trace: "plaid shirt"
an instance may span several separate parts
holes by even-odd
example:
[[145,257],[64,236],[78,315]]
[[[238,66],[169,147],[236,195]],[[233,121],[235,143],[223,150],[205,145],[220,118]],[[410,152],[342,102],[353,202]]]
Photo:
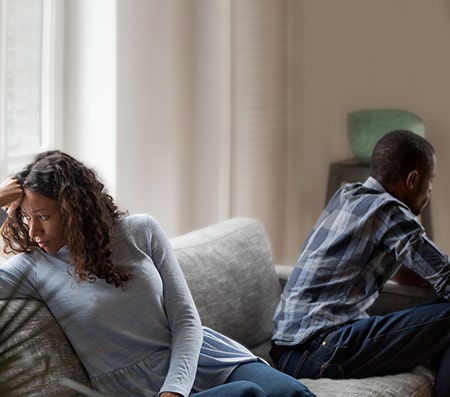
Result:
[[340,189],[329,202],[303,246],[296,265],[287,283],[274,316],[275,328],[273,339],[279,345],[295,345],[303,342],[316,333],[324,331],[328,328],[368,317],[367,310],[376,300],[382,287],[402,263],[429,281],[439,295],[450,298],[450,269],[449,258],[432,241],[428,239],[422,226],[406,205],[393,197],[373,178],[369,177],[364,184],[358,183],[349,184]]

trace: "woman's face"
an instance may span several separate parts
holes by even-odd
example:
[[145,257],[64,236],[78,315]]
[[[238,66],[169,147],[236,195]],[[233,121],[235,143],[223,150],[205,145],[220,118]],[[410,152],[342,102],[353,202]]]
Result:
[[28,225],[30,238],[34,240],[44,251],[51,254],[56,252],[66,244],[66,240],[57,202],[38,193],[25,189],[23,199],[21,203],[21,207],[24,223]]

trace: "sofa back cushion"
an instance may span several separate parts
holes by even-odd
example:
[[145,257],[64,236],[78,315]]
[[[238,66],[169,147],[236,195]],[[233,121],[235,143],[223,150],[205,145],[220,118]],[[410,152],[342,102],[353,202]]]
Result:
[[267,358],[273,327],[272,317],[280,296],[281,290],[273,262],[270,244],[262,224],[254,219],[244,218],[235,218],[184,235],[171,240],[177,257],[183,271],[204,325],[224,334],[245,345],[257,354]]

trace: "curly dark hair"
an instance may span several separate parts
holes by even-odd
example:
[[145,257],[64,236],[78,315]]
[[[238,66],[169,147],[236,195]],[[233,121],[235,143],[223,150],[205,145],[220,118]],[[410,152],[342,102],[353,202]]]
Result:
[[433,167],[435,151],[431,144],[424,138],[408,130],[395,130],[384,135],[377,143],[374,148],[371,163],[371,175],[381,183],[386,186],[394,184],[406,176],[414,169],[424,172],[428,172]]
[[[67,154],[57,150],[52,150],[37,155],[35,160],[14,176],[23,188],[40,194],[57,202],[61,218],[62,225],[65,231],[66,242],[71,255],[71,262],[67,270],[79,281],[95,282],[97,278],[104,279],[108,283],[121,288],[133,275],[125,269],[120,269],[111,260],[111,243],[113,227],[118,217],[125,215],[125,212],[119,211],[111,196],[105,192],[105,187],[99,180],[95,171],[85,166],[79,161]],[[1,233],[5,243],[4,248],[4,253],[28,253],[39,248],[36,242],[31,239],[28,233],[28,227],[23,219],[20,206],[4,225]]]

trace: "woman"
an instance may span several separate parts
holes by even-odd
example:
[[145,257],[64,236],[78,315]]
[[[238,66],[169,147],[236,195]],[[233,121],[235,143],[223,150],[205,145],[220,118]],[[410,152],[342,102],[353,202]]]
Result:
[[85,367],[95,389],[109,396],[156,396],[167,397],[195,395],[199,397],[240,396],[314,396],[306,387],[294,379],[272,368],[239,344],[212,330],[202,326],[191,295],[167,238],[156,221],[148,215],[127,216],[119,210],[94,172],[72,157],[59,151],[50,151],[41,154],[12,180],[8,180],[0,191],[0,204],[9,203],[9,216],[2,229],[6,253],[17,253],[0,268],[0,298],[5,298],[15,290],[18,297],[34,297],[44,301],[60,324]]

